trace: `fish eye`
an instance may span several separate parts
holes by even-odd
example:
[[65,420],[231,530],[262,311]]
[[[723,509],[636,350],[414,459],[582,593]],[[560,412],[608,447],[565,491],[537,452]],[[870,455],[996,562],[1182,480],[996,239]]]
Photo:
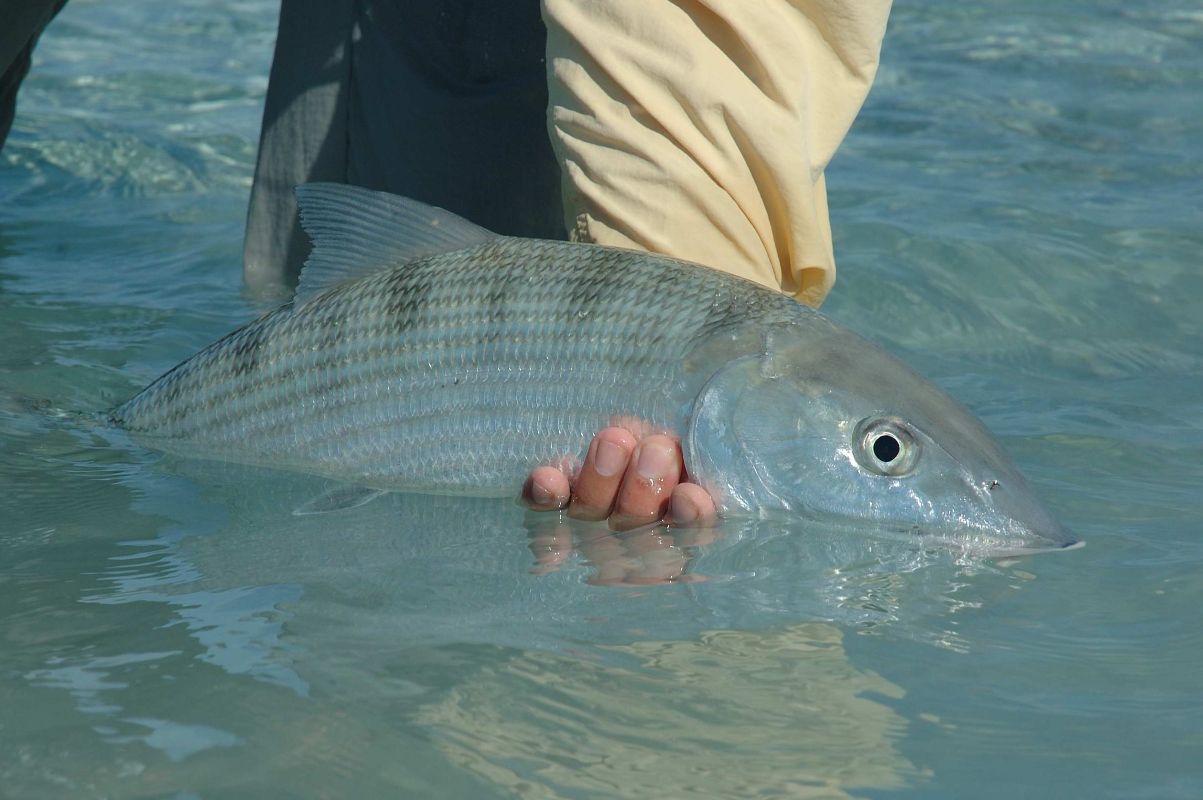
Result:
[[887,464],[895,460],[901,454],[901,444],[893,435],[887,432],[882,434],[873,440],[872,448],[874,456],[880,461]]
[[875,417],[862,420],[857,426],[854,433],[854,454],[859,464],[869,471],[879,475],[895,477],[906,475],[914,469],[920,454],[919,441],[907,424],[899,419],[891,417]]

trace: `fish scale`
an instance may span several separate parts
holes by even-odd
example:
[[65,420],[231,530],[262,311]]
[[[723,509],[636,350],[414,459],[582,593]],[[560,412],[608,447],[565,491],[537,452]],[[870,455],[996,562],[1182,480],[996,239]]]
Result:
[[671,428],[681,427],[691,397],[683,394],[682,361],[694,347],[725,328],[757,322],[767,325],[809,315],[801,305],[737,278],[648,254],[571,244],[498,238],[483,245],[386,267],[270,313],[208,347],[114,411],[113,418],[126,428],[156,438],[164,447],[292,468],[379,487],[488,494],[512,492],[533,465],[580,454],[592,433],[621,413]]

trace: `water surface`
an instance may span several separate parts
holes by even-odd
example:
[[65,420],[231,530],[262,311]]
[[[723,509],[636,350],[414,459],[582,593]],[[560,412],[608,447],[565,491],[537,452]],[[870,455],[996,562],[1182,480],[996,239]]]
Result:
[[[714,541],[647,535],[618,540],[590,528],[561,529],[506,502],[393,496],[337,516],[295,518],[290,510],[323,488],[321,480],[164,457],[67,411],[100,412],[266,306],[240,290],[240,241],[277,9],[268,1],[101,4],[75,0],[43,38],[0,169],[0,795],[18,798],[63,797],[884,797],[1203,797],[1203,534],[1203,317],[1203,218],[1203,12],[1152,2],[898,3],[875,90],[828,175],[841,280],[824,310],[902,356],[973,408],[1000,437],[1052,509],[1089,544],[1084,551],[990,563],[780,521],[726,526]],[[650,582],[680,572],[703,581]]]

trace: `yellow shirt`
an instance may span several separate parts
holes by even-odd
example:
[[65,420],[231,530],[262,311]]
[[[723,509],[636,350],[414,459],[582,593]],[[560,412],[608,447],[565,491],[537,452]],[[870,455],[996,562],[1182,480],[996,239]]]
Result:
[[876,71],[891,0],[543,0],[543,17],[548,30],[549,129],[562,172],[562,199],[571,238],[663,253],[720,268],[818,305],[834,283],[835,270],[824,180],[825,169],[867,95]]

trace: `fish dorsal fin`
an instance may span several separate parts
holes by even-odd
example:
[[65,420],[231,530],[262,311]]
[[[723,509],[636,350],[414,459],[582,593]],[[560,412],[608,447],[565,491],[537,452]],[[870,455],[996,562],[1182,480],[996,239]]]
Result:
[[298,304],[334,285],[390,265],[477,245],[500,237],[494,233],[445,210],[408,198],[349,185],[332,183],[310,183],[296,187],[296,193],[302,225],[314,246],[301,272],[294,299]]

